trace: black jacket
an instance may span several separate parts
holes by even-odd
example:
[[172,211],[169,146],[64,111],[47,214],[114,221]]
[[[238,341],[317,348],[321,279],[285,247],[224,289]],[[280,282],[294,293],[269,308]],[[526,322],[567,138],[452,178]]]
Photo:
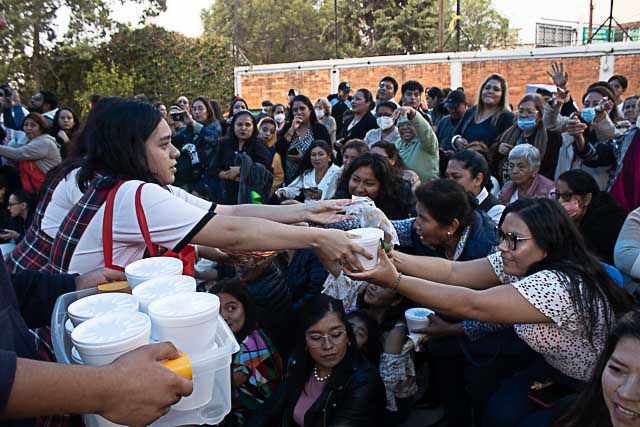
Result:
[[366,113],[363,117],[358,123],[349,130],[348,127],[349,123],[352,117],[351,115],[348,122],[344,121],[341,133],[337,135],[336,139],[344,139],[343,145],[350,140],[355,139],[364,139],[365,135],[369,130],[378,128],[376,117],[370,113]]
[[[350,346],[342,362],[335,368],[331,378],[318,400],[310,407],[305,416],[304,427],[369,427],[379,425],[384,419],[386,402],[385,389],[377,369],[366,360],[354,346]],[[300,395],[289,386],[289,382],[286,378],[277,391],[262,407],[263,411],[251,418],[244,426],[271,426],[279,425],[283,427],[295,426],[293,419],[293,412]]]
[[622,206],[607,192],[600,192],[589,207],[579,227],[579,229],[592,253],[603,261],[611,265],[614,265],[613,255],[614,249],[618,236],[626,218],[626,212]]

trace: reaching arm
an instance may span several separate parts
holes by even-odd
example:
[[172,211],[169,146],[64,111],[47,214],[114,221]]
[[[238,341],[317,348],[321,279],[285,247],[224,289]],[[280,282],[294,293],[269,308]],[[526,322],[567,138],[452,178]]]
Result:
[[348,205],[352,201],[348,200],[327,200],[301,204],[275,206],[271,205],[255,205],[251,204],[233,205],[218,205],[215,210],[216,214],[240,217],[249,217],[260,218],[276,222],[287,224],[309,221],[321,224],[329,224],[346,220],[352,218],[340,213],[344,210],[344,206]]
[[0,146],[0,155],[12,160],[38,160],[46,157],[49,151],[49,146],[43,141],[39,140],[35,140],[19,147]]
[[442,258],[410,255],[395,251],[392,260],[397,270],[406,275],[424,279],[440,283],[446,283],[450,285],[461,286],[473,289],[486,289],[501,283],[496,275],[486,257],[470,261],[450,261]]

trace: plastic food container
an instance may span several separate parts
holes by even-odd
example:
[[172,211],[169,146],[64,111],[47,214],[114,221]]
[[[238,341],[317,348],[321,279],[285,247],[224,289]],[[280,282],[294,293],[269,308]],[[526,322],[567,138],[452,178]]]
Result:
[[183,264],[180,259],[171,257],[152,257],[150,258],[142,259],[134,262],[126,266],[125,270],[125,274],[132,289],[143,282],[161,276],[170,276],[181,275],[183,271]]
[[109,364],[118,357],[126,353],[149,343],[151,326],[151,321],[146,314],[138,312],[113,312],[88,320],[75,328],[71,335],[73,345],[77,350],[84,364],[92,366],[100,366]]
[[137,297],[140,304],[140,311],[148,314],[148,307],[150,303],[160,298],[181,293],[192,292],[196,292],[196,280],[192,277],[184,275],[176,276],[163,276],[148,280],[139,284],[132,292],[135,297]]
[[363,256],[358,254],[357,257],[366,271],[374,268],[379,264],[378,253],[378,248],[380,244],[380,240],[384,238],[384,233],[381,229],[375,228],[361,228],[348,231],[350,234],[358,236],[356,239],[352,239],[352,242],[357,244],[362,247],[372,255],[373,255],[373,259],[370,260]]
[[428,327],[430,323],[429,316],[435,312],[426,308],[412,308],[405,311],[405,316],[409,332],[413,332],[414,330],[423,328]]
[[99,294],[93,295],[80,299],[73,303],[68,308],[68,314],[73,326],[77,326],[86,321],[95,317],[108,313],[120,311],[131,312],[137,312],[139,307],[138,299],[129,294],[123,293],[108,293],[106,294]]
[[164,297],[153,302],[148,307],[148,312],[153,324],[154,338],[160,341],[171,341],[175,346],[189,355],[192,359],[200,353],[210,348],[214,338],[218,324],[218,318],[220,302],[217,296],[213,294],[200,292],[184,293]]

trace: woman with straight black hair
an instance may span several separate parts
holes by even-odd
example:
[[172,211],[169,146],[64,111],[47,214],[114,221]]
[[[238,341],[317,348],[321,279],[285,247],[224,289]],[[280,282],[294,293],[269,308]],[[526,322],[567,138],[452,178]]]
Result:
[[[514,325],[517,335],[540,355],[530,367],[506,381],[491,399],[487,408],[486,425],[498,427],[518,425],[523,422],[538,426],[548,422],[550,414],[534,404],[528,397],[533,382],[549,379],[574,391],[579,391],[591,379],[596,360],[603,348],[615,316],[631,308],[630,296],[611,279],[600,262],[588,251],[582,237],[568,216],[557,202],[549,199],[521,199],[506,208],[498,231],[499,251],[484,258],[463,262],[453,262],[446,259],[405,257],[392,263],[383,251],[378,251],[382,261],[374,270],[351,274],[355,280],[366,280],[394,289],[410,299],[431,309],[461,318]],[[404,274],[399,274],[395,264],[399,264]]]
[[297,95],[293,98],[287,122],[279,133],[279,138],[276,144],[276,148],[282,160],[285,171],[285,185],[291,183],[301,172],[300,167],[303,156],[309,149],[312,143],[316,140],[330,141],[331,138],[326,127],[318,122],[314,107],[309,98],[303,95]]
[[262,406],[262,410],[246,425],[261,426],[279,424],[285,427],[291,426],[312,427],[321,425],[332,426],[358,426],[365,427],[379,425],[384,418],[385,390],[376,368],[360,354],[350,325],[345,316],[342,302],[323,294],[311,298],[303,306],[298,319],[295,337],[295,346],[291,363],[284,381],[277,393]]
[[[250,111],[244,110],[238,112],[233,116],[228,133],[220,144],[219,150],[211,167],[212,171],[220,182],[220,193],[219,202],[230,205],[238,204],[238,195],[240,186],[241,162],[237,155],[246,154],[255,163],[260,163],[271,176],[271,180],[268,184],[268,190],[270,191],[273,178],[271,166],[271,156],[268,146],[258,139],[258,129],[255,117]],[[268,191],[264,199],[268,199]]]
[[493,187],[488,165],[484,157],[478,153],[472,150],[464,150],[456,153],[451,157],[447,165],[446,174],[446,178],[456,181],[460,184],[475,198],[478,203],[478,207],[483,211],[497,224],[500,220],[502,213],[505,208],[489,190]]
[[339,135],[337,135],[336,147],[340,152],[344,145],[353,139],[364,139],[368,131],[374,129],[378,128],[376,117],[371,113],[375,106],[375,101],[371,92],[365,88],[361,88],[356,91],[351,101],[352,105],[350,120],[344,124]]
[[50,134],[55,138],[61,153],[62,160],[66,158],[69,152],[69,145],[76,134],[78,134],[81,128],[81,124],[79,118],[73,110],[67,107],[63,107],[58,109],[53,119],[53,123]]
[[613,254],[616,242],[627,215],[624,209],[609,193],[600,190],[594,177],[586,171],[579,169],[563,172],[558,178],[555,188],[554,196],[565,209],[581,233],[590,250],[600,259],[610,265],[614,264]]
[[[319,256],[329,263],[328,267],[335,271],[339,259],[359,265],[353,252],[366,254],[364,250],[350,242],[345,232],[308,228],[290,227],[258,218],[267,218],[288,224],[308,220],[315,222],[332,222],[341,218],[335,215],[344,203],[326,202],[286,207],[257,206],[253,205],[225,206],[209,203],[173,186],[176,162],[179,152],[171,143],[171,130],[159,111],[149,104],[132,101],[123,101],[110,106],[96,121],[80,176],[89,178],[88,188],[81,199],[71,210],[56,235],[47,268],[52,271],[86,272],[105,265],[114,268],[119,268],[144,257],[148,241],[158,246],[182,253],[189,243],[210,247],[237,250],[272,250],[297,249],[316,246]],[[149,240],[144,238],[138,220],[143,214],[146,220]],[[105,203],[110,192],[113,203],[112,217],[106,212]],[[112,237],[112,242],[102,239],[103,234]],[[231,216],[249,216],[239,220]],[[110,226],[111,233],[102,229]]]
[[411,185],[412,190],[415,190],[420,183],[421,183],[420,178],[416,172],[408,168],[406,164],[402,158],[398,149],[393,142],[383,141],[375,142],[371,147],[371,152],[385,157],[389,162],[393,172]]
[[217,201],[219,192],[217,178],[212,168],[218,148],[222,132],[221,125],[218,121],[208,98],[204,97],[198,97],[191,102],[191,112],[184,110],[184,126],[173,135],[172,142],[180,151],[181,155],[178,160],[176,176],[176,185],[184,188],[190,192],[195,191],[201,194],[206,194],[207,189],[211,200]]
[[340,177],[335,198],[350,198],[354,196],[371,198],[379,209],[390,219],[404,219],[412,216],[414,199],[412,194],[410,185],[392,172],[389,162],[383,157],[377,154],[369,153],[364,153],[354,159]]
[[593,378],[570,408],[551,426],[556,427],[640,427],[640,357],[640,310],[636,309],[622,316],[616,323],[599,358],[595,368]]

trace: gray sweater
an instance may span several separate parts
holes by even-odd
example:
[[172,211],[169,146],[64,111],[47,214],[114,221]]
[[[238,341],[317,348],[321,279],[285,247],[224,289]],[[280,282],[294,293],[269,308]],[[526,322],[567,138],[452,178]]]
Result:
[[614,257],[615,265],[619,270],[635,279],[640,278],[640,207],[630,213],[624,223],[617,240],[614,251]]
[[16,161],[25,160],[34,160],[41,171],[45,173],[57,165],[61,163],[61,155],[54,138],[46,133],[31,140],[24,145],[18,147],[0,146],[0,155],[8,159]]

